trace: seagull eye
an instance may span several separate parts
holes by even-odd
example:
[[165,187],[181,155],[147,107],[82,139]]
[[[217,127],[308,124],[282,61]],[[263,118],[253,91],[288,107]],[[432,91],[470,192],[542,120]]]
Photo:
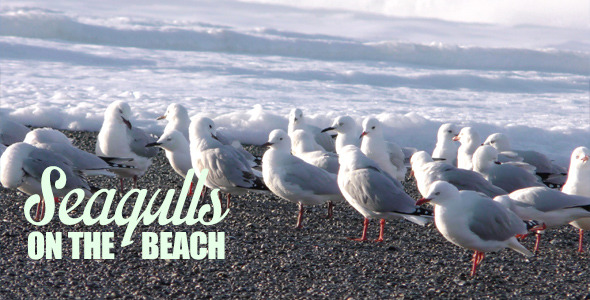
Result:
[[342,126],[343,126],[343,123],[340,123],[337,125]]
[[212,125],[209,125],[209,128],[212,129]]
[[436,192],[435,194],[436,196],[440,195],[440,192]]
[[171,138],[167,138],[167,141],[171,141]]
[[119,111],[122,115],[123,112],[122,109],[119,109]]
[[373,131],[375,128],[375,126],[372,126]]
[[496,141],[491,141],[491,144],[494,144],[495,142]]
[[452,130],[448,130],[448,133],[452,133]]
[[283,138],[278,139],[281,140],[283,140]]

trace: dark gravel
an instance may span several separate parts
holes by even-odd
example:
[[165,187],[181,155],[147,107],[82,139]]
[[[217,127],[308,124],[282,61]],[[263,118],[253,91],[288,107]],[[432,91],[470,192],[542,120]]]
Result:
[[[297,206],[270,195],[250,194],[234,198],[232,210],[225,220],[214,226],[162,226],[158,224],[137,228],[132,246],[120,248],[124,228],[112,224],[105,226],[64,225],[56,218],[48,225],[38,228],[27,222],[23,214],[23,206],[27,196],[15,191],[0,188],[1,233],[0,258],[0,298],[154,298],[239,298],[243,297],[272,298],[460,298],[588,298],[590,288],[589,253],[577,254],[577,233],[572,226],[548,232],[542,242],[542,253],[528,260],[516,252],[508,250],[488,254],[474,279],[469,276],[471,252],[445,241],[432,224],[422,227],[403,220],[388,221],[384,243],[350,241],[347,237],[360,237],[363,218],[345,203],[335,207],[334,219],[324,220],[325,207],[310,207],[306,213],[302,230],[294,230]],[[162,232],[224,231],[226,235],[226,260],[141,260],[141,231]],[[72,260],[67,232],[73,231],[115,232],[115,260]],[[64,251],[62,260],[33,260],[28,257],[27,238],[29,233],[37,230],[43,232],[64,232]],[[182,180],[169,166],[164,156],[160,152],[149,171],[139,182],[139,188],[149,188],[148,197],[157,189],[181,188]],[[93,151],[97,133],[87,132],[65,132],[81,148]],[[97,178],[92,183],[102,187],[114,187],[118,181],[108,178]],[[419,198],[413,180],[405,180],[406,190],[415,198]],[[369,237],[375,239],[378,233],[378,223],[374,219],[369,228]],[[534,238],[530,236],[524,243],[530,250],[533,246]],[[261,148],[249,147],[260,154]]]

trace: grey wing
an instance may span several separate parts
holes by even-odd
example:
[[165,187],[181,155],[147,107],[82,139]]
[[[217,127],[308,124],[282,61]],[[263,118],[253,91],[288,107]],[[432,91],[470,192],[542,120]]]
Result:
[[361,203],[366,208],[372,211],[379,212],[386,212],[411,213],[415,212],[415,201],[401,189],[395,185],[396,180],[388,176],[378,169],[373,167],[368,168],[353,170],[348,173],[348,179],[344,185],[344,189],[352,198]]
[[38,148],[45,149],[53,152],[58,153],[68,159],[72,162],[74,168],[78,170],[92,170],[107,169],[111,167],[103,160],[97,156],[79,149],[70,145],[57,143],[43,143],[34,145]]
[[560,209],[586,206],[590,206],[590,198],[576,195],[569,195],[557,190],[552,189],[545,187],[532,187],[525,189],[519,190],[511,194],[510,197],[519,203],[532,206],[541,211],[546,212]]
[[437,172],[436,179],[446,181],[454,185],[460,190],[471,190],[483,193],[493,198],[495,196],[507,194],[505,190],[492,184],[488,181],[480,174],[476,172],[468,170],[456,168],[456,167],[443,163],[439,163],[440,167],[432,169]]
[[146,133],[141,129],[134,126],[129,132],[131,140],[130,141],[130,148],[133,153],[139,156],[150,158],[156,156],[159,150],[155,147],[144,147],[148,144],[156,142],[156,139]]
[[489,178],[492,184],[497,186],[501,188],[510,193],[517,190],[533,186],[544,186],[538,179],[536,176],[521,168],[515,166],[503,164],[494,168],[493,168],[489,175]]
[[[504,241],[518,234],[522,234],[526,233],[526,226],[519,217],[500,204],[490,199],[483,195],[479,194],[479,198],[474,199],[474,209],[468,224],[470,230],[479,237],[484,240]],[[472,191],[463,191],[460,193],[477,193]]]
[[221,147],[207,150],[201,152],[201,157],[197,162],[200,170],[207,169],[209,170],[208,180],[221,187],[230,185],[234,187],[251,188],[255,186],[258,178],[251,168],[243,163],[240,156],[232,146],[226,145]]
[[4,145],[0,143],[0,156],[3,154],[7,147]]
[[325,170],[307,163],[293,155],[294,162],[286,169],[284,180],[300,187],[304,190],[312,191],[315,195],[341,195],[337,182],[337,176]]
[[403,150],[398,145],[394,143],[389,142],[387,143],[389,156],[391,163],[395,165],[398,170],[402,169],[406,170],[405,160],[405,156]]
[[[23,162],[23,171],[37,180],[41,181],[42,175],[46,168],[52,166],[56,166],[63,170],[66,176],[66,182],[65,189],[82,188],[89,190],[89,185],[79,172],[74,171],[72,162],[60,155],[44,149],[34,149]],[[57,172],[52,172],[50,176],[50,180],[52,184],[59,178]]]

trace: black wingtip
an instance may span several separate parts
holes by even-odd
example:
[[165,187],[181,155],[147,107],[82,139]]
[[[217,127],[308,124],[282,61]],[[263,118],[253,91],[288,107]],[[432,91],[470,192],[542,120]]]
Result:
[[526,225],[527,229],[527,231],[539,231],[544,230],[547,228],[545,224],[545,223],[539,221],[533,220],[525,220],[523,221]]

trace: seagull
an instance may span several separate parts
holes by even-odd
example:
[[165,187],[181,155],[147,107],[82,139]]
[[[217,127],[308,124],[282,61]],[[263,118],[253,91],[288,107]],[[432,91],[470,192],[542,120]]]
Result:
[[478,148],[473,155],[473,170],[481,174],[494,185],[499,187],[510,193],[517,190],[533,186],[545,186],[535,174],[530,169],[528,170],[512,164],[498,162],[498,154],[496,149],[487,145],[485,145]]
[[263,156],[263,178],[270,191],[282,198],[291,202],[298,203],[299,207],[299,212],[296,227],[298,229],[302,228],[302,219],[305,205],[318,205],[328,202],[328,217],[332,216],[332,202],[339,202],[344,200],[337,183],[337,176],[323,169],[310,164],[295,156],[291,155],[291,142],[287,133],[280,129],[275,129],[269,135],[268,142],[262,145],[269,148]]
[[545,183],[563,185],[568,171],[564,168],[553,163],[543,154],[539,152],[531,150],[511,150],[510,143],[508,138],[505,134],[499,133],[494,133],[487,138],[483,144],[485,145],[489,145],[497,149],[499,153],[513,153],[522,159],[522,161],[536,167],[536,173]]
[[27,133],[23,142],[34,146],[38,148],[48,150],[63,156],[72,162],[74,168],[80,170],[85,170],[85,175],[90,176],[104,175],[109,176],[116,176],[111,171],[116,170],[134,168],[125,164],[131,161],[131,159],[111,157],[101,157],[91,153],[82,150],[72,145],[71,141],[60,131],[49,128],[39,128]]
[[[174,129],[167,131],[155,142],[147,144],[146,147],[159,147],[165,150],[166,157],[175,172],[184,178],[186,178],[188,172],[192,167],[189,142],[180,131]],[[193,183],[191,180],[191,185],[189,189],[189,196],[192,196],[193,192]]]
[[440,233],[449,241],[454,244],[474,251],[471,276],[476,275],[476,269],[483,259],[486,252],[494,252],[506,248],[512,249],[528,257],[534,255],[518,242],[515,235],[526,235],[528,226],[533,227],[528,230],[537,230],[538,222],[531,222],[529,226],[515,214],[502,205],[481,193],[470,191],[460,191],[450,183],[442,181],[438,181],[432,184],[426,197],[418,200],[417,204],[430,203],[434,205],[435,224]]
[[115,157],[123,157],[133,159],[126,164],[135,167],[126,169],[112,170],[120,177],[121,191],[123,190],[123,178],[129,177],[133,178],[134,187],[136,187],[138,177],[143,175],[152,163],[152,158],[157,155],[158,149],[144,147],[156,140],[141,129],[133,126],[130,120],[131,111],[129,105],[123,101],[114,101],[106,109],[103,123],[97,138],[95,153],[100,156]]
[[[588,162],[590,159],[590,150],[586,147],[582,146],[577,148],[572,152],[567,180],[562,189],[565,194],[576,195],[590,197],[590,163]],[[578,251],[583,253],[583,230],[590,230],[590,218],[581,218],[570,224],[579,229],[579,246]]]
[[308,132],[313,135],[317,143],[324,148],[324,150],[331,152],[335,152],[334,140],[330,134],[322,131],[321,129],[315,126],[306,123],[302,112],[299,108],[295,108],[290,111],[289,117],[288,132],[290,134],[297,129],[301,129]]
[[375,241],[383,241],[385,219],[392,219],[403,218],[419,225],[425,225],[432,217],[432,211],[416,206],[414,199],[404,192],[404,188],[399,181],[380,169],[377,163],[364,155],[360,149],[353,145],[344,146],[339,156],[340,168],[338,175],[338,185],[342,194],[349,204],[364,216],[364,223],[362,237],[356,241],[366,241],[369,219],[381,218],[379,238]]
[[483,193],[490,197],[507,194],[505,190],[493,185],[480,174],[474,171],[461,169],[442,161],[434,162],[428,153],[424,151],[419,151],[411,157],[412,171],[416,180],[418,189],[423,196],[427,194],[432,183],[440,180],[448,182],[454,185],[458,190],[471,190]]
[[218,141],[216,135],[216,128],[214,122],[210,119],[203,116],[192,121],[189,129],[191,162],[194,170],[202,171],[208,169],[208,174],[205,180],[205,186],[211,189],[218,189],[223,192],[227,193],[227,208],[229,208],[231,198],[231,194],[238,195],[246,193],[248,190],[259,191],[265,191],[269,189],[264,185],[261,173],[251,167],[251,161],[247,160],[240,152],[230,145],[225,145]]
[[0,144],[7,146],[18,142],[22,142],[24,140],[25,136],[30,130],[30,129],[23,125],[14,121],[2,117],[0,120]]
[[457,136],[453,138],[453,141],[458,141],[462,144],[458,149],[457,160],[457,164],[458,168],[470,170],[474,169],[473,168],[472,161],[472,157],[477,148],[480,146],[480,136],[473,128],[469,127],[462,128]]
[[47,167],[55,166],[60,168],[64,172],[66,180],[65,185],[62,189],[55,189],[55,183],[58,178],[56,172],[52,172],[50,178],[53,194],[56,199],[67,195],[71,190],[79,188],[83,191],[85,197],[91,197],[91,188],[85,178],[85,170],[77,169],[71,161],[65,157],[52,151],[41,149],[29,144],[22,142],[18,142],[13,144],[7,148],[0,159],[0,181],[5,188],[15,188],[27,194],[32,195],[37,194],[41,196],[37,209],[35,220],[38,221],[44,214],[44,203],[41,183],[42,175]]
[[361,149],[363,153],[370,159],[374,160],[378,165],[380,169],[388,173],[392,177],[400,181],[404,181],[407,170],[404,162],[405,156],[401,148],[397,144],[385,141],[383,134],[382,124],[375,117],[368,117],[363,122],[363,131],[361,135],[362,140]]
[[318,145],[310,134],[302,130],[298,129],[293,132],[290,137],[292,145],[291,146],[293,154],[299,158],[310,164],[323,169],[331,173],[336,174],[338,173],[339,166],[337,154],[325,151],[322,147]]
[[189,141],[189,136],[188,129],[191,121],[188,112],[186,108],[180,104],[175,103],[171,103],[167,108],[165,114],[158,117],[156,120],[166,119],[168,122],[164,130],[164,134],[172,130],[176,130],[183,134],[186,140]]
[[457,157],[458,147],[456,143],[454,143],[453,138],[457,136],[459,132],[454,124],[450,123],[446,123],[441,125],[438,131],[437,136],[437,141],[436,146],[432,153],[432,158],[435,160],[441,160],[449,164],[456,166],[457,164]]
[[[590,197],[571,195],[546,187],[530,187],[515,191],[507,195],[499,196],[493,199],[502,204],[508,208],[522,219],[527,220],[535,219],[542,222],[549,228],[565,225],[577,219],[585,217],[590,217]],[[538,251],[541,234],[537,234],[537,238],[534,252]]]
[[335,142],[335,150],[338,154],[342,148],[347,145],[354,145],[360,147],[361,143],[361,139],[359,139],[360,130],[357,129],[357,126],[353,118],[349,116],[341,116],[336,118],[331,126],[322,130],[321,132],[325,132],[333,130],[337,132],[337,136]]

